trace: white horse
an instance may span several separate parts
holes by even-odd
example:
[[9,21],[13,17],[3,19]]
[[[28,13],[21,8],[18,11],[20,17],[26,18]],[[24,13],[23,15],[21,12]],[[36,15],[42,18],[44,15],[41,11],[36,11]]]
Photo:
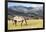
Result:
[[21,27],[23,22],[25,21],[26,25],[27,23],[27,22],[25,18],[21,16],[15,16],[13,19],[16,26],[17,22],[21,22]]

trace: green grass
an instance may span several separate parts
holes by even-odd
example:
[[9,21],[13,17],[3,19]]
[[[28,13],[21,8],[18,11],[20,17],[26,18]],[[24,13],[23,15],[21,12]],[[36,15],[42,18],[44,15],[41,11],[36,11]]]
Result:
[[[12,21],[8,22],[8,30],[19,29],[27,29],[32,28],[30,29],[35,28],[43,28],[43,20],[41,19],[30,19],[32,20],[27,20],[27,24],[29,25],[25,25],[25,22],[23,22],[22,28],[21,25],[21,21],[20,23],[18,22],[16,27],[14,23],[14,26]],[[18,25],[18,23],[19,23],[19,24]]]

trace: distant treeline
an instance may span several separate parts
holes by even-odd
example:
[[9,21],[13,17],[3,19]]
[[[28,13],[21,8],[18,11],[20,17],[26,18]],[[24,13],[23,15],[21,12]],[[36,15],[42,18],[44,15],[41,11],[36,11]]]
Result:
[[[39,17],[40,16],[22,16],[28,20],[31,19],[43,19],[43,16]],[[12,20],[14,16],[10,16],[9,14],[8,19],[10,20],[11,18]],[[21,16],[20,15],[20,17],[21,17]]]

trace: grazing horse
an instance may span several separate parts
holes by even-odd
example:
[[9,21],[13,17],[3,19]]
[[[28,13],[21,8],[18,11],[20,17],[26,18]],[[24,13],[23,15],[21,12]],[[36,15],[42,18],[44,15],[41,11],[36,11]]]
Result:
[[17,22],[21,22],[21,26],[22,26],[22,22],[23,24],[24,20],[27,26],[27,22],[25,18],[21,16],[19,17],[20,16],[15,16],[13,19],[15,23],[16,26]]

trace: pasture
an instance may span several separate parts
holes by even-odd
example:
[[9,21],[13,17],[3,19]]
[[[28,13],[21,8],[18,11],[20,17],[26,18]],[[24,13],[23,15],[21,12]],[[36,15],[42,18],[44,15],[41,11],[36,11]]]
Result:
[[32,28],[30,29],[35,28],[43,28],[43,19],[33,19],[29,20],[25,20],[27,21],[27,25],[26,26],[24,21],[22,26],[21,27],[21,22],[18,22],[16,26],[14,25],[16,24],[13,25],[14,22],[10,21],[8,21],[8,30],[12,30],[16,29],[14,30],[19,29],[27,29]]

